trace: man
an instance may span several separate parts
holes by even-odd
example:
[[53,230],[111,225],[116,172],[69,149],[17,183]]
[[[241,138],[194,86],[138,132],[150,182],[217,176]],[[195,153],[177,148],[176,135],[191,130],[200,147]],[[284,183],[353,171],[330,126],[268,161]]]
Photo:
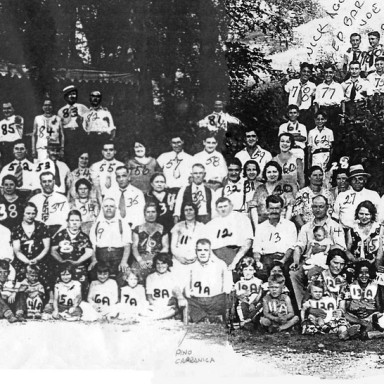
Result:
[[370,83],[375,94],[384,94],[384,56],[381,56],[376,58],[375,63],[375,71],[371,72],[367,77],[367,79]]
[[205,177],[205,169],[203,165],[198,163],[193,165],[191,174],[192,178],[192,181],[190,185],[181,188],[178,193],[175,204],[174,215],[174,224],[178,223],[180,220],[183,203],[192,202],[198,207],[198,214],[196,218],[199,221],[205,224],[211,220],[214,209],[214,202],[212,190],[205,186],[203,182]]
[[1,184],[5,175],[11,175],[15,176],[17,181],[16,186],[19,193],[23,198],[27,199],[33,191],[37,190],[40,186],[37,179],[36,174],[36,168],[34,164],[27,159],[27,152],[26,145],[22,140],[18,140],[13,143],[13,153],[14,159],[8,164],[4,166],[0,174],[0,180]]
[[2,157],[2,164],[6,164],[10,162],[12,158],[13,145],[15,141],[22,139],[23,135],[24,123],[24,119],[20,116],[14,114],[14,108],[10,102],[4,102],[3,105],[3,114],[5,118],[0,121],[0,145]]
[[193,159],[195,164],[198,163],[202,164],[205,168],[205,185],[215,191],[222,185],[223,180],[227,175],[228,172],[226,163],[224,158],[222,154],[216,150],[217,146],[217,141],[216,136],[210,133],[203,139],[204,150],[194,155]]
[[361,43],[361,35],[357,33],[352,33],[350,36],[350,41],[351,47],[349,47],[344,55],[343,70],[344,73],[346,73],[349,67],[350,62],[354,61],[358,61],[362,64],[364,62],[365,58],[365,53],[359,48]]
[[117,208],[115,200],[111,198],[105,198],[102,204],[102,214],[92,227],[90,231],[90,239],[94,247],[95,251],[90,268],[92,268],[98,263],[105,263],[109,268],[111,276],[115,278],[120,287],[123,283],[123,273],[128,272],[128,259],[130,254],[132,239],[131,230],[127,221],[118,217],[117,212]]
[[333,218],[339,222],[344,228],[352,228],[355,220],[355,212],[357,207],[362,201],[369,200],[374,204],[379,213],[380,205],[380,195],[375,191],[364,188],[368,179],[371,175],[365,171],[361,164],[350,166],[348,178],[351,188],[338,194],[334,206]]
[[35,204],[37,208],[37,215],[36,220],[44,222],[48,227],[51,237],[53,237],[58,230],[63,226],[67,227],[67,222],[66,222],[69,211],[69,205],[66,196],[58,192],[54,192],[55,182],[55,178],[53,172],[44,172],[40,174],[40,181],[42,192],[33,196],[29,201]]
[[229,295],[232,289],[232,277],[224,262],[212,254],[210,240],[202,238],[196,242],[196,251],[197,259],[191,266],[189,277],[185,287],[185,293],[188,303],[188,309],[190,320],[195,323],[207,318],[220,316],[222,321],[225,321],[226,317],[227,308],[229,308]]
[[83,124],[85,130],[88,134],[87,144],[89,149],[87,153],[98,153],[101,149],[103,144],[109,140],[114,140],[116,134],[116,130],[111,113],[109,112],[107,108],[101,106],[102,96],[101,91],[92,91],[90,94],[90,102],[91,106],[88,113],[83,116],[84,119]]
[[369,46],[365,56],[365,64],[364,69],[367,75],[375,71],[375,61],[377,57],[381,56],[384,52],[384,46],[378,42],[380,42],[380,33],[377,31],[373,31],[368,33],[368,36]]
[[115,148],[114,143],[110,142],[105,142],[102,148],[102,160],[91,165],[90,170],[91,179],[93,184],[100,194],[103,196],[112,188],[114,189],[118,187],[116,180],[115,174],[116,168],[120,166],[124,166],[123,163],[115,159],[116,152]]
[[298,228],[299,229],[306,223],[310,222],[314,218],[313,214],[313,210],[311,208],[311,203],[313,198],[318,195],[322,195],[325,196],[331,208],[333,205],[333,198],[332,193],[323,186],[324,173],[321,167],[317,166],[314,166],[309,169],[308,173],[309,181],[309,186],[305,187],[301,189],[297,192],[292,214],[293,220]]
[[[293,258],[293,263],[290,267],[291,270],[290,275],[295,296],[298,307],[300,308],[302,303],[306,286],[308,282],[308,278],[305,274],[302,264],[302,257],[308,250],[309,246],[314,239],[314,235],[313,231],[314,227],[319,226],[323,227],[333,243],[333,246],[345,250],[346,246],[344,232],[340,224],[339,224],[328,215],[329,206],[327,198],[322,195],[318,195],[312,199],[312,206],[313,218],[300,229],[297,243],[294,249]],[[324,251],[324,247],[317,245],[313,245],[313,253]]]
[[66,195],[67,178],[68,179],[70,173],[70,169],[65,162],[59,160],[61,148],[60,143],[50,142],[48,144],[48,158],[43,161],[38,163],[36,167],[36,172],[39,174],[43,172],[50,172],[54,175],[55,187],[55,191]]
[[277,260],[283,265],[287,264],[291,258],[297,239],[297,231],[294,223],[286,219],[280,218],[284,204],[281,196],[271,195],[266,198],[266,205],[268,213],[268,219],[256,227],[256,234],[253,241],[253,255],[257,263],[262,263],[265,281],[268,277],[270,272],[274,265],[274,261]]
[[217,257],[225,262],[230,270],[235,269],[237,262],[247,253],[251,246],[253,235],[253,231],[251,223],[249,219],[246,215],[237,212],[233,212],[233,206],[229,198],[221,197],[216,202],[216,209],[218,216],[207,223],[205,229],[207,234],[209,234],[212,245],[212,250]]
[[130,184],[129,169],[124,165],[117,167],[115,171],[117,186],[111,187],[105,194],[104,199],[108,198],[112,198],[117,204],[121,219],[129,224],[133,228],[144,223],[144,216],[145,198],[142,191]]
[[6,227],[11,230],[22,221],[23,217],[23,210],[25,202],[26,201],[17,194],[16,189],[17,179],[12,175],[5,175],[2,179],[2,185],[3,195],[0,195],[0,223]]
[[58,115],[62,120],[62,124],[65,137],[65,161],[69,164],[71,169],[74,169],[77,165],[77,161],[81,151],[83,151],[85,147],[86,134],[82,126],[82,116],[89,112],[88,108],[82,104],[77,103],[78,95],[78,90],[73,84],[64,88],[63,91],[64,98],[67,104],[58,111]]
[[260,170],[260,174],[258,179],[260,180],[260,175],[262,174],[264,167],[266,163],[272,160],[272,156],[270,152],[261,148],[258,144],[258,137],[256,131],[252,128],[248,128],[245,132],[245,148],[237,153],[236,153],[235,157],[241,161],[242,166],[249,160],[255,160],[259,164]]
[[188,184],[188,181],[193,163],[193,157],[183,151],[184,142],[178,134],[171,135],[170,143],[172,147],[172,151],[170,152],[163,153],[158,157],[157,161],[163,171],[166,181],[167,187],[170,188],[173,193],[177,193],[178,189]]
[[60,155],[64,156],[64,136],[61,118],[53,114],[53,104],[51,99],[45,99],[42,106],[43,114],[35,117],[34,121],[32,139],[32,157],[41,161],[42,161],[48,158],[48,143],[51,142],[60,145]]
[[235,117],[228,114],[224,112],[224,103],[220,100],[216,100],[214,103],[214,111],[203,119],[198,122],[199,128],[206,128],[210,131],[218,132],[219,131],[227,131],[228,124],[240,125],[240,120]]

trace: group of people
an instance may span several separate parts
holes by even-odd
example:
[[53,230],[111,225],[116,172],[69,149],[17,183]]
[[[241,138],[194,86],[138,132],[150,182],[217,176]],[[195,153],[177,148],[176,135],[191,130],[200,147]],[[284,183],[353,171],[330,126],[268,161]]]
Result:
[[[63,90],[67,105],[54,114],[51,99],[43,100],[43,114],[35,117],[30,160],[23,134],[23,118],[15,115],[11,103],[3,103],[4,118],[1,122],[0,145],[2,156],[0,210],[0,316],[14,322],[32,319],[96,320],[101,319],[179,318],[186,322],[219,321],[231,326],[273,332],[300,329],[303,334],[336,333],[343,340],[358,336],[371,338],[384,336],[384,294],[383,239],[384,201],[377,192],[365,188],[370,175],[361,164],[349,164],[349,148],[338,148],[341,129],[348,117],[348,109],[356,103],[384,94],[384,57],[375,53],[373,65],[364,69],[366,78],[360,77],[362,65],[352,53],[347,78],[341,84],[334,81],[335,67],[331,64],[324,66],[324,81],[317,85],[311,82],[312,66],[306,62],[301,65],[300,78],[291,80],[284,86],[288,94],[287,122],[282,123],[276,138],[280,151],[274,155],[259,145],[257,127],[243,127],[238,119],[224,112],[224,102],[216,100],[214,112],[198,123],[198,153],[187,154],[182,134],[169,134],[169,147],[156,158],[150,156],[145,138],[135,138],[130,142],[132,157],[120,159],[115,147],[116,130],[111,113],[101,105],[102,95],[98,90],[90,93],[90,108],[77,103],[78,89],[71,85]],[[229,134],[232,126],[240,127],[244,148],[232,156],[222,156],[218,137]],[[358,49],[353,33],[351,53]]]

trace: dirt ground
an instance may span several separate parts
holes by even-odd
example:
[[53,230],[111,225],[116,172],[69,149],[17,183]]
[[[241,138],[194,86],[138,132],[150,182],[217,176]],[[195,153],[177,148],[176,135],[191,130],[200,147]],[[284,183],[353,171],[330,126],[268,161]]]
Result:
[[384,340],[338,342],[335,335],[307,336],[286,333],[270,335],[238,330],[230,335],[221,324],[202,324],[183,326],[179,321],[168,321],[139,323],[79,323],[30,321],[26,323],[10,325],[4,321],[0,322],[2,333],[0,348],[0,368],[14,368],[37,369],[41,368],[104,369],[126,369],[152,372],[152,382],[164,382],[171,383],[173,379],[184,377],[219,377],[225,379],[237,377],[252,378],[256,377],[307,376],[315,378],[331,378],[344,379],[368,377],[384,374]]

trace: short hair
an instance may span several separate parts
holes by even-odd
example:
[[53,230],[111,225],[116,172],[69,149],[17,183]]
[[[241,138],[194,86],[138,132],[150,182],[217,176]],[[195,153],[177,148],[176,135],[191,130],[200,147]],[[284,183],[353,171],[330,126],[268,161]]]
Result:
[[276,168],[279,174],[278,179],[279,180],[283,179],[282,178],[282,168],[280,165],[280,164],[273,160],[272,160],[268,162],[267,162],[264,167],[262,174],[262,178],[265,180],[267,180],[266,174],[267,170],[267,168],[272,166]]
[[102,150],[104,150],[104,146],[107,145],[113,145],[113,146],[115,150],[115,143],[111,140],[107,140],[103,143],[102,148]]
[[361,208],[366,208],[372,216],[371,221],[376,221],[377,212],[377,208],[375,206],[371,201],[367,200],[366,200],[359,203],[355,211],[355,220],[358,220],[358,214]]
[[384,61],[384,56],[380,56],[375,59],[375,63],[379,61]]
[[301,71],[305,68],[307,68],[311,70],[312,72],[313,68],[313,65],[308,63],[309,62],[304,62],[300,64],[300,71]]
[[210,138],[214,138],[216,141],[216,142],[218,141],[217,134],[213,131],[209,131],[208,129],[207,133],[206,131],[203,137],[203,141],[204,141]]
[[8,174],[4,176],[2,180],[2,185],[4,185],[4,183],[7,179],[8,180],[12,181],[15,185],[16,187],[17,183],[17,180],[15,176],[10,174]]
[[288,109],[287,107],[288,112],[291,110],[297,110],[295,111],[300,112],[299,108],[298,106],[294,104],[292,104],[288,105]]
[[326,261],[326,265],[328,265],[329,266],[332,259],[338,256],[342,258],[346,264],[348,261],[348,259],[346,254],[343,250],[338,248],[334,248],[329,251],[328,254]]
[[78,216],[82,221],[82,216],[79,210],[73,209],[68,213],[67,220],[68,222],[71,216]]
[[320,198],[322,198],[326,204],[327,205],[329,204],[328,200],[324,195],[320,194],[315,196],[312,198],[312,203],[313,203],[315,199]]
[[257,174],[258,176],[260,173],[260,167],[258,163],[254,160],[249,160],[245,162],[243,169],[243,177],[246,178],[246,170],[248,165],[255,165]]
[[376,269],[375,264],[365,259],[364,260],[360,260],[356,262],[355,267],[355,279],[357,279],[363,267],[367,267],[369,272],[370,279],[374,279],[376,276]]
[[112,197],[105,197],[102,202],[102,206],[104,206],[104,203],[109,200],[114,202],[114,205],[117,206],[116,203],[115,199]]
[[360,34],[355,32],[356,33],[352,33],[350,36],[350,40],[352,37],[359,37],[361,40],[361,35]]
[[380,33],[377,31],[373,31],[368,33],[368,37],[371,36],[373,36],[379,39],[380,39]]
[[28,201],[30,202],[28,202],[24,205],[23,212],[24,213],[26,209],[26,208],[30,207],[34,209],[37,215],[38,210],[37,206],[32,202]]
[[192,207],[195,213],[195,217],[196,216],[198,215],[198,211],[199,209],[196,204],[191,201],[185,201],[187,202],[183,202],[181,209],[181,215],[183,215],[186,207]]
[[275,275],[270,275],[268,279],[268,284],[276,284],[281,285],[285,284],[285,277],[283,275],[279,274],[273,274]]
[[80,186],[81,185],[86,185],[86,187],[90,190],[92,189],[92,185],[90,181],[84,178],[80,178],[82,179],[77,180],[75,184],[75,189],[77,193]]
[[231,200],[229,198],[221,196],[222,197],[219,197],[216,201],[215,205],[216,205],[217,208],[218,204],[222,203],[227,202],[230,204],[232,204]]
[[54,179],[54,175],[53,173],[49,171],[46,171],[41,173],[39,179],[40,177],[40,181],[41,181],[43,176],[52,176],[53,180]]
[[104,262],[98,262],[96,267],[96,271],[97,273],[108,272],[110,275],[110,269],[108,265]]
[[317,225],[313,228],[313,232],[314,234],[321,231],[326,235],[327,233],[324,227],[319,225]]
[[251,127],[250,128],[249,126],[245,128],[244,131],[244,136],[245,138],[245,133],[251,132],[255,132],[255,133],[258,138],[258,134],[255,128]]
[[34,264],[31,264],[33,265],[27,265],[26,270],[27,273],[34,272],[37,274],[41,273],[40,272],[40,268],[38,265]]
[[324,118],[325,119],[327,120],[328,118],[328,116],[324,109],[322,109],[320,108],[314,115],[315,119],[316,118],[320,115],[322,115]]
[[349,68],[351,65],[358,65],[361,69],[361,63],[359,61],[355,60],[353,62],[352,60],[349,64]]
[[310,284],[310,288],[315,287],[322,289],[324,291],[325,288],[324,285],[323,281],[319,280],[312,280]]
[[116,172],[123,169],[126,170],[129,175],[130,171],[129,168],[125,165],[120,165],[122,166],[118,166],[115,170],[115,173],[118,173]]
[[295,140],[293,135],[291,133],[287,132],[285,132],[281,133],[278,137],[278,141],[280,142],[281,137],[285,136],[289,138],[290,144],[290,149],[294,148],[295,144]]
[[324,172],[323,170],[320,166],[316,165],[315,165],[311,167],[310,167],[308,171],[308,177],[310,177],[311,176],[313,172],[317,171],[321,171],[323,174],[324,176]]
[[166,181],[166,179],[165,175],[161,172],[155,172],[150,178],[150,183],[152,183],[155,179],[156,177],[161,176],[162,176],[165,181]]
[[255,271],[256,274],[257,266],[256,262],[254,258],[250,256],[245,256],[239,261],[238,266],[238,270],[240,274],[242,274],[244,269],[248,267],[252,267],[256,270]]
[[74,267],[70,264],[68,263],[64,263],[59,266],[59,275],[63,274],[65,272],[69,272],[72,276],[73,278],[74,272]]
[[269,208],[270,203],[275,204],[279,203],[282,209],[284,206],[284,202],[282,198],[278,195],[269,195],[266,199],[266,207]]
[[335,67],[333,63],[329,63],[329,62],[325,64],[323,68],[324,70],[329,69],[333,69],[331,70],[335,71]]
[[144,205],[144,211],[143,209],[144,213],[148,208],[152,207],[155,208],[155,209],[157,213],[157,208],[158,208],[157,204],[153,201],[151,201],[149,202]]
[[197,167],[198,167],[204,170],[205,172],[205,166],[203,164],[199,163],[196,163],[192,165],[192,168]]
[[235,165],[240,167],[241,170],[242,168],[242,164],[240,160],[236,157],[234,157],[230,158],[227,162],[227,166],[229,167],[231,165]]
[[10,262],[7,260],[0,260],[0,269],[6,270],[9,271],[10,269]]
[[128,277],[131,275],[135,275],[138,280],[138,282],[141,282],[142,280],[142,276],[139,270],[135,268],[128,268],[128,270],[124,273],[123,274],[124,279],[130,278]]
[[201,238],[197,240],[196,243],[196,248],[198,244],[208,244],[211,248],[211,241],[209,239],[205,238]]
[[160,252],[154,256],[153,260],[153,264],[154,268],[156,267],[156,263],[159,261],[168,265],[168,269],[172,267],[173,266],[172,257],[169,253],[164,252]]
[[27,146],[25,142],[26,141],[21,140],[23,139],[19,139],[13,142],[13,146],[12,146],[13,148],[17,145],[23,144],[26,149],[27,147]]

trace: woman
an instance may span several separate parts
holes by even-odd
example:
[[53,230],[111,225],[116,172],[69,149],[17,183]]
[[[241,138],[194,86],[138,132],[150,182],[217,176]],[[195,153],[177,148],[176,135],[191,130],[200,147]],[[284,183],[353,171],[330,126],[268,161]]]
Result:
[[74,266],[74,272],[73,279],[80,281],[82,285],[82,291],[83,297],[86,297],[89,284],[87,276],[87,271],[90,264],[90,260],[93,254],[93,249],[89,237],[81,230],[82,222],[82,218],[81,213],[77,210],[71,210],[68,215],[67,220],[67,228],[63,229],[56,234],[53,239],[51,253],[57,264],[57,273],[61,264],[67,263]]
[[247,213],[252,205],[253,197],[257,188],[262,184],[260,181],[256,180],[260,173],[260,167],[258,163],[254,160],[248,160],[244,165],[243,169],[244,187],[243,189],[244,193],[244,198],[243,207]]
[[157,222],[163,226],[166,233],[168,233],[174,224],[174,220],[173,215],[176,196],[175,194],[170,193],[166,189],[166,181],[165,176],[161,173],[156,172],[151,176],[150,181],[151,188],[149,192],[145,194],[146,203],[155,203],[157,207],[158,218]]
[[169,245],[168,234],[164,232],[164,227],[160,224],[156,222],[157,216],[157,208],[155,203],[147,203],[144,209],[144,214],[145,220],[144,224],[135,227],[132,232],[132,252],[135,259],[132,265],[133,268],[140,269],[143,280],[149,274],[152,268],[152,262],[153,258],[157,253],[162,252],[168,253]]
[[292,186],[282,183],[282,167],[275,161],[269,161],[265,166],[262,175],[265,183],[257,187],[253,199],[251,213],[252,220],[255,225],[268,219],[268,212],[266,206],[266,198],[270,195],[278,195],[282,197],[284,201],[284,208],[282,216],[289,220],[291,219],[293,205],[294,203],[293,190]]
[[295,196],[298,187],[299,189],[304,187],[305,181],[304,177],[303,164],[302,160],[296,157],[290,150],[295,147],[295,141],[293,135],[289,133],[283,133],[279,135],[279,143],[280,153],[272,159],[278,163],[282,168],[283,173],[282,176],[282,180],[284,184],[295,186],[294,195]]
[[71,209],[80,211],[82,218],[82,231],[87,235],[89,235],[90,230],[93,224],[96,220],[99,214],[100,210],[99,204],[96,199],[92,199],[90,196],[92,185],[87,179],[83,178],[76,181],[75,186],[76,195],[78,196],[71,204]]
[[352,262],[355,262],[359,260],[366,259],[371,263],[375,262],[379,251],[380,225],[376,220],[377,216],[377,210],[374,204],[367,200],[360,203],[357,207],[355,213],[355,222],[352,228],[347,232],[347,255]]
[[37,213],[37,208],[34,203],[28,202],[25,206],[23,212],[23,221],[13,229],[11,238],[14,251],[16,257],[14,260],[14,267],[16,271],[16,280],[21,281],[25,278],[26,268],[29,265],[37,265],[40,269],[40,274],[39,278],[47,293],[52,290],[55,282],[55,277],[52,265],[47,257],[50,247],[51,240],[47,226],[43,223],[35,220]]
[[143,140],[142,139],[134,141],[134,152],[135,154],[133,158],[128,160],[127,166],[130,171],[131,184],[139,189],[145,193],[147,193],[150,189],[150,180],[153,174],[157,172],[161,171],[161,169],[157,162],[154,158],[146,156],[146,146]]
[[91,195],[94,199],[96,196],[96,189],[92,187],[92,182],[90,172],[90,170],[88,166],[89,162],[89,154],[85,152],[79,156],[78,161],[78,168],[69,173],[67,180],[68,197],[69,203],[79,197],[76,191],[76,186],[75,188],[76,182],[80,179],[84,179],[88,180],[91,184],[92,188],[91,189]]

